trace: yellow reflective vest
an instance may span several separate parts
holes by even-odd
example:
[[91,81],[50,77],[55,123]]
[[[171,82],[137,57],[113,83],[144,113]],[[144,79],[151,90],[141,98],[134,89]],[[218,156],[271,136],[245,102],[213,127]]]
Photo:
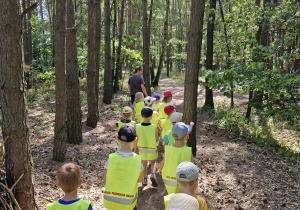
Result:
[[135,103],[134,107],[135,113],[135,121],[136,123],[140,123],[141,121],[141,110],[144,108],[145,104],[144,106],[144,101],[140,101],[142,102]]
[[[151,124],[154,124],[157,128],[158,120],[158,115],[157,111],[153,111],[152,117],[150,121]],[[141,120],[141,124],[144,120],[144,119],[143,117]]]
[[164,201],[165,209],[167,209],[170,198],[176,193],[173,193],[165,196],[164,197]]
[[159,120],[159,124],[162,129],[161,133],[161,137],[162,139],[165,135],[167,131],[172,130],[173,125],[170,120],[171,119],[167,118],[165,119],[161,119]]
[[[118,132],[120,128],[125,124],[128,124],[126,123],[125,123],[120,120],[116,123],[118,123]],[[119,151],[121,149],[121,145],[117,140],[117,146],[118,146],[117,150]],[[130,121],[129,123],[133,125],[135,127],[136,124],[135,121]],[[131,150],[133,150],[134,146],[132,143]]]
[[187,161],[191,161],[192,149],[191,147],[187,147],[177,148],[173,146],[170,146],[166,145],[165,148],[164,165],[162,171],[162,177],[168,194],[176,193],[180,192],[181,188],[177,182],[176,179],[176,170],[178,165],[182,162]]
[[158,119],[159,118],[160,119],[164,119],[168,117],[165,113],[164,110],[165,106],[170,105],[172,105],[172,103],[163,103],[158,107],[159,113]]
[[59,203],[58,200],[53,203],[47,205],[46,209],[49,210],[87,210],[92,203],[91,201],[81,200],[75,202],[71,204],[66,205],[62,204]]
[[121,209],[124,210],[132,210],[135,206],[137,202],[138,192],[138,180],[140,175],[141,169],[141,156],[135,154],[130,157],[120,157],[117,153],[113,153],[109,155],[109,162],[107,170],[105,189],[103,197],[103,204],[105,208],[113,210]]
[[155,103],[153,104],[153,108],[157,110],[159,109],[159,106],[163,103],[158,102],[160,103]]
[[[171,146],[175,144],[175,140],[172,134],[172,130],[170,130],[166,132],[165,135],[166,136],[168,137],[168,145]],[[186,148],[187,144],[187,140],[184,141],[184,145]]]
[[137,124],[136,126],[136,130],[138,137],[138,141],[137,145],[140,156],[141,154],[142,160],[155,160],[158,156],[156,139],[155,132],[156,132],[156,128],[154,124],[144,126],[140,124]]

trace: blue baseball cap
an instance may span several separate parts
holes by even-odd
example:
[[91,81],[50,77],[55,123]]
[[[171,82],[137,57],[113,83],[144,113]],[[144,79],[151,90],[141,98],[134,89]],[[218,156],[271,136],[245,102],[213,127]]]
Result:
[[153,112],[153,109],[149,107],[144,107],[141,111],[141,113],[142,117],[147,118],[151,116],[152,116]]
[[155,98],[158,100],[162,97],[158,94],[155,94],[154,97]]
[[176,139],[180,139],[187,135],[192,129],[190,125],[187,125],[182,122],[180,122],[173,125],[172,130],[172,134],[175,140]]

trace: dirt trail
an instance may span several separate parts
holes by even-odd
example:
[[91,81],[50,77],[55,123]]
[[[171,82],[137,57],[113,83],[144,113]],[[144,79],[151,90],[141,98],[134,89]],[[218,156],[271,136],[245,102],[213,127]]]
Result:
[[[208,115],[203,114],[198,116],[197,131],[197,154],[195,161],[202,176],[196,194],[205,198],[210,209],[299,209],[300,185],[299,187],[300,175],[289,172],[295,166],[285,160],[282,156],[277,155],[258,147],[254,144],[245,142],[238,137],[234,137],[230,133],[215,126],[212,120]],[[129,104],[129,98],[124,95],[113,101],[117,106],[101,105],[101,119],[96,129],[89,128],[83,124],[83,144],[78,146],[68,145],[67,157],[69,161],[74,162],[80,166],[83,179],[83,184],[79,191],[80,198],[93,201],[93,209],[103,209],[102,202],[101,188],[104,187],[104,165],[109,154],[116,150],[116,130],[109,125],[115,123],[120,117],[118,108]],[[53,202],[62,196],[62,192],[56,186],[55,176],[58,168],[61,164],[51,160],[52,155],[53,135],[41,137],[33,133],[31,139],[35,173],[35,183],[36,199],[40,209],[45,209],[46,203]],[[138,209],[163,209],[163,197],[166,193],[161,177],[158,176],[159,185],[156,189],[150,185],[143,187],[139,185]],[[170,89],[174,96],[174,102],[178,111],[182,111],[183,95],[183,85],[164,79],[161,83],[160,90]],[[36,117],[42,119],[48,116],[48,122],[52,123],[54,119],[54,114],[45,115],[47,108],[44,114],[35,115],[35,110],[30,110],[30,119],[31,123]],[[216,100],[229,100],[218,92],[213,92]],[[203,100],[205,91],[203,87],[199,87],[199,102]],[[236,95],[236,99],[242,102],[246,100],[245,96]],[[157,162],[161,162],[163,149],[160,145],[159,150],[160,154]],[[53,133],[53,126],[47,128],[48,132]],[[34,131],[36,125],[31,125]],[[86,114],[86,106],[83,113]]]

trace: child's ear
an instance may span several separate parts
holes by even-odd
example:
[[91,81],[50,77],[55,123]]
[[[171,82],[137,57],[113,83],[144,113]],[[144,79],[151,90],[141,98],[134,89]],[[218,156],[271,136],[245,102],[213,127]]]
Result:
[[120,141],[118,137],[117,138],[117,142],[120,143]]
[[83,181],[83,179],[81,178],[78,185],[80,187]]

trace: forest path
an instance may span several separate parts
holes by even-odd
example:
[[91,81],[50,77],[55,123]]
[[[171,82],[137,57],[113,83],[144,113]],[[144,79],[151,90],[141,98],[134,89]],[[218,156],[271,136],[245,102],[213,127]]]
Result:
[[[218,127],[213,122],[212,117],[202,112],[198,115],[197,132],[197,154],[195,161],[202,176],[196,194],[205,198],[210,209],[299,209],[300,185],[300,174],[290,172],[295,165],[287,161],[281,156],[263,149],[252,143],[248,143],[239,137],[234,136],[229,132]],[[67,160],[75,163],[80,166],[83,179],[83,184],[79,192],[80,198],[93,201],[93,209],[103,209],[101,191],[104,186],[104,165],[110,153],[115,152],[116,146],[116,131],[110,125],[120,119],[120,108],[130,104],[128,95],[124,94],[113,100],[112,105],[100,105],[100,120],[96,129],[92,129],[83,124],[83,143],[79,145],[68,145]],[[32,134],[31,141],[35,172],[35,181],[36,199],[40,209],[45,209],[46,203],[52,202],[60,198],[63,194],[56,186],[56,172],[61,163],[52,161],[53,136],[40,136],[38,132]],[[163,209],[163,197],[166,193],[161,177],[158,175],[159,186],[155,188],[150,185],[143,187],[139,184],[138,209]],[[160,83],[160,89],[156,92],[160,93],[167,89],[171,90],[174,96],[172,102],[177,105],[176,110],[182,112],[184,86],[169,79],[163,79]],[[30,121],[38,119],[48,119],[50,123],[54,121],[54,114],[46,114],[36,110],[30,110]],[[220,100],[230,100],[215,90],[213,99]],[[235,95],[235,103],[241,103],[247,100],[247,96]],[[204,100],[205,88],[199,86],[199,103]],[[159,146],[159,157],[156,162],[161,162],[163,147]],[[87,108],[83,106],[85,122]],[[53,126],[44,129],[53,132]],[[34,130],[36,125],[31,125]],[[47,112],[47,108],[42,111]]]

